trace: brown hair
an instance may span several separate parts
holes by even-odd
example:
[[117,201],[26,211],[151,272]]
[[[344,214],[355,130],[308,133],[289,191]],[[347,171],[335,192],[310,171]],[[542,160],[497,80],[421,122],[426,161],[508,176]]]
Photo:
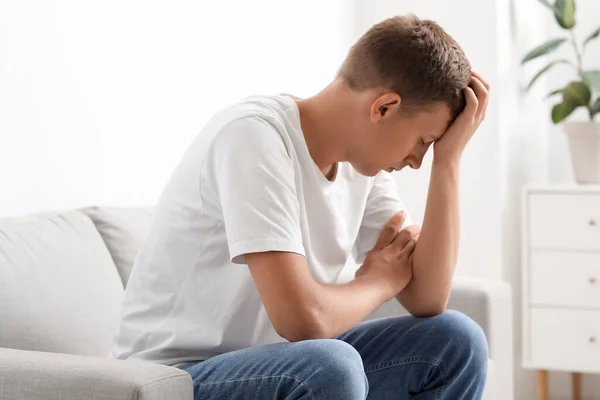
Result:
[[465,108],[465,99],[463,91],[469,84],[471,79],[471,67],[463,51],[453,38],[449,35],[436,23],[430,20],[422,20],[411,14],[387,19],[373,26],[353,45],[338,74],[352,90],[363,90],[382,86],[391,89],[402,96],[402,109],[408,112],[431,105],[435,102],[444,101],[450,106],[453,120]]

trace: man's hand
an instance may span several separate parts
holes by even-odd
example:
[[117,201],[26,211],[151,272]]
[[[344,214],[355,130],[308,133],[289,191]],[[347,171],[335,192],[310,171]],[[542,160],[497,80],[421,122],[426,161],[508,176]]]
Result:
[[412,256],[420,231],[419,226],[412,226],[398,232],[406,217],[405,213],[402,212],[395,215],[390,220],[383,229],[381,235],[373,248],[367,255],[364,263],[356,272],[355,277],[365,276],[369,276],[384,283],[389,290],[387,294],[388,301],[405,288],[412,278]]
[[465,88],[466,105],[464,110],[457,118],[444,134],[434,145],[434,162],[444,162],[456,163],[458,162],[468,142],[481,123],[485,118],[489,97],[490,85],[479,75],[473,72],[470,87]]

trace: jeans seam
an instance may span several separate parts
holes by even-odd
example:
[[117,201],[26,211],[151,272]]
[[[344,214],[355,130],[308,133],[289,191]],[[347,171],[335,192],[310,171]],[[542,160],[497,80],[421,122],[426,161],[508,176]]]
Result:
[[365,373],[375,372],[380,370],[402,365],[410,364],[415,363],[426,363],[434,366],[438,368],[443,381],[442,387],[437,388],[435,394],[437,400],[441,398],[441,389],[447,385],[447,376],[446,371],[442,364],[439,360],[433,358],[423,357],[410,357],[408,358],[384,362],[376,365],[368,369],[369,370],[365,369]]
[[442,387],[438,388],[437,388],[435,392],[435,400],[439,400],[441,399]]
[[280,374],[278,375],[271,375],[255,377],[246,378],[229,380],[216,382],[204,383],[194,383],[194,387],[207,386],[214,385],[231,383],[235,383],[254,380],[276,378],[286,378],[294,380],[302,386],[305,387],[308,393],[308,398],[312,400],[313,399],[312,392],[309,386],[308,386],[301,380],[295,377],[285,374]]

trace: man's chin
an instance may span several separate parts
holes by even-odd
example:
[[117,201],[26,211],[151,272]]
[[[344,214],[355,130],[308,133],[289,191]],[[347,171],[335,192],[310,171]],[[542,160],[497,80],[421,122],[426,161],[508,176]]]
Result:
[[372,177],[376,176],[379,172],[383,171],[381,169],[371,168],[360,168],[360,169],[355,167],[356,171],[365,176]]
[[364,176],[373,177],[377,175],[378,173],[382,171],[382,169],[378,167],[373,166],[369,166],[359,165],[351,163],[352,167],[359,173]]

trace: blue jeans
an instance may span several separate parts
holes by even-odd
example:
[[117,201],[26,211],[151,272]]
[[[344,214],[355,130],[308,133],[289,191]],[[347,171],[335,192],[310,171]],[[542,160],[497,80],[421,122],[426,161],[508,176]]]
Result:
[[481,398],[486,378],[488,358],[487,343],[482,329],[465,315],[455,311],[448,311],[443,314],[430,318],[416,318],[409,316],[383,318],[363,322],[337,338],[278,343],[229,352],[198,363],[185,364],[180,367],[192,375],[194,383],[194,400],[277,399],[336,400],[431,399],[466,400]]

